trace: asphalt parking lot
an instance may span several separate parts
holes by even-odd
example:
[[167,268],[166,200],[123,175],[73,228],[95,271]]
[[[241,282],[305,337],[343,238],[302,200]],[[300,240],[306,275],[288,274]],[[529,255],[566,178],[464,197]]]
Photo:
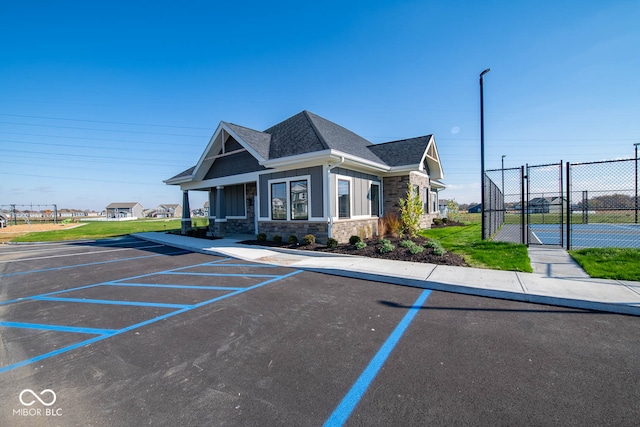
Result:
[[640,415],[640,323],[639,318],[438,292],[345,278],[189,252],[128,237],[92,242],[0,246],[0,425],[112,426],[117,425],[444,425],[636,425]]

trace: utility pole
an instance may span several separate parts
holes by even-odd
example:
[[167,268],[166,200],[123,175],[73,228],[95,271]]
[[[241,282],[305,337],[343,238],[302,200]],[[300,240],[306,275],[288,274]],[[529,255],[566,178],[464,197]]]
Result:
[[480,133],[481,155],[481,216],[482,240],[486,240],[485,217],[486,204],[485,197],[485,172],[484,149],[484,120],[483,81],[484,75],[491,70],[488,68],[480,73],[479,81],[480,87]]

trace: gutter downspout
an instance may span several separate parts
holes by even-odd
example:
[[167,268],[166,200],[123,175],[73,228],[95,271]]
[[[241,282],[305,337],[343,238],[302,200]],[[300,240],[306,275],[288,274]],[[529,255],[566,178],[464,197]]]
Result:
[[345,161],[345,157],[341,155],[340,161],[332,165],[329,165],[327,169],[326,185],[327,191],[327,196],[328,216],[329,220],[328,225],[328,233],[327,237],[330,238],[332,237],[332,230],[334,222],[334,218],[332,214],[331,198],[331,182],[330,178],[332,169],[341,165]]

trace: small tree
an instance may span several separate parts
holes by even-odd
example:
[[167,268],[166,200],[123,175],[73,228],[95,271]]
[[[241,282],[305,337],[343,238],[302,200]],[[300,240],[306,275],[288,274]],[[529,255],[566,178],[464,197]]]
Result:
[[451,199],[447,204],[447,217],[450,221],[459,222],[460,217],[459,206],[455,199]]
[[402,226],[402,233],[407,234],[412,238],[417,236],[420,229],[420,221],[423,214],[424,216],[424,208],[420,200],[419,193],[415,191],[410,182],[406,185],[408,187],[406,200],[402,198],[399,201],[399,209]]

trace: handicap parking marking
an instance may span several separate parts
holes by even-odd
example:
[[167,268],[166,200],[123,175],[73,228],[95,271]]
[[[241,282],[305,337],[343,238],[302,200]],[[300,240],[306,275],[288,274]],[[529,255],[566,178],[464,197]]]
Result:
[[[228,272],[224,274],[220,273],[191,273],[185,270],[203,267],[217,267],[219,263],[231,260],[231,258],[225,258],[216,261],[204,263],[125,278],[26,297],[0,303],[2,305],[32,301],[43,302],[58,302],[80,304],[96,304],[118,306],[129,306],[150,307],[164,309],[172,309],[172,311],[117,329],[82,327],[62,325],[50,325],[39,323],[17,322],[6,321],[0,322],[0,327],[89,334],[97,336],[45,353],[0,368],[0,374],[24,366],[71,351],[126,332],[223,300],[293,276],[302,272],[302,270],[291,270],[286,274],[252,274]],[[172,289],[215,291],[222,291],[226,293],[191,304],[176,304],[151,301],[128,301],[104,299],[95,299],[73,298],[61,296],[66,293],[101,287],[116,287]],[[248,277],[262,279],[266,279],[250,286],[240,287],[181,285],[168,283],[158,284],[132,283],[127,281],[150,277],[159,275],[197,277],[210,276],[215,278],[226,277]],[[236,267],[269,268],[274,266],[260,264],[237,264]],[[107,261],[93,264],[104,264],[111,261]],[[135,258],[137,259],[150,257],[149,256]],[[233,266],[226,263],[225,267]],[[163,254],[150,255],[158,256]],[[189,251],[180,251],[185,253]]]

